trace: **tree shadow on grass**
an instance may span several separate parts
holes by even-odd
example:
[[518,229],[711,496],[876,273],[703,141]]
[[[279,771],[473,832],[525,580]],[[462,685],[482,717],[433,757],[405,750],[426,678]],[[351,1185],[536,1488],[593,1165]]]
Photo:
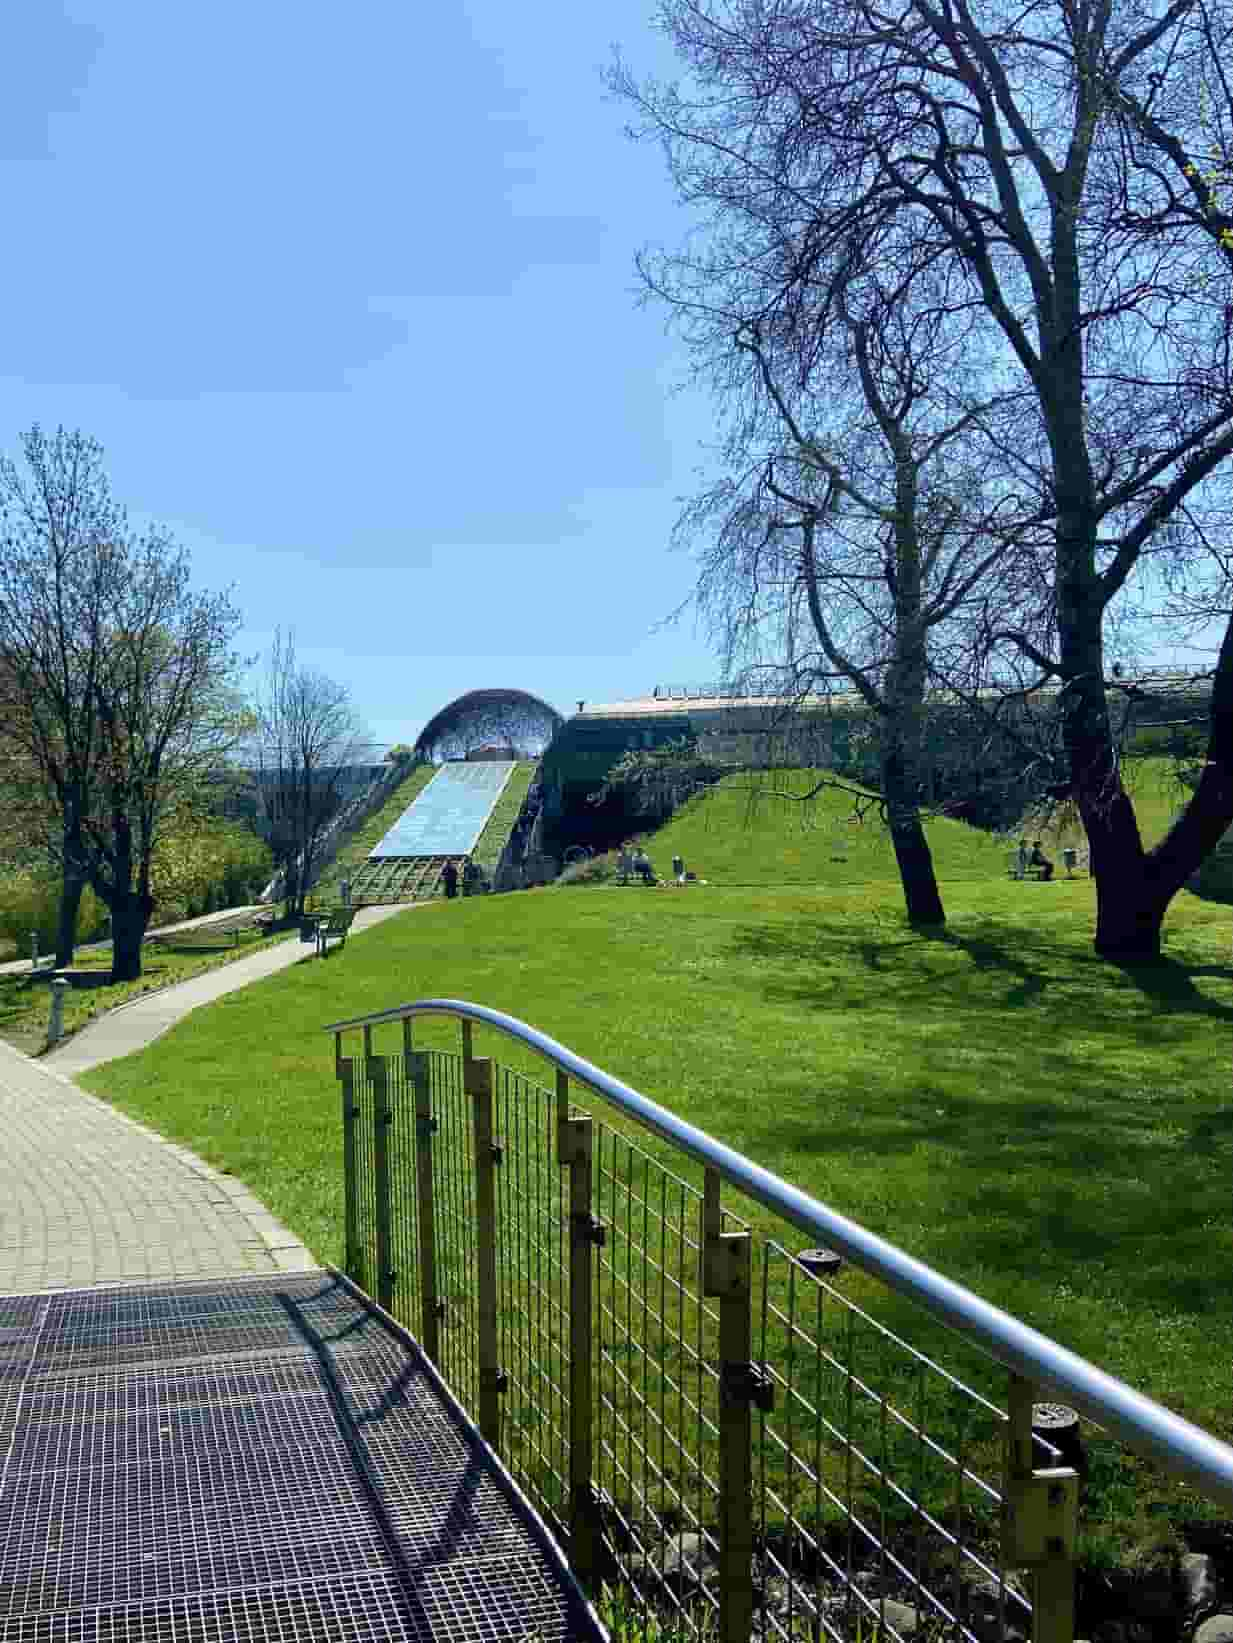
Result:
[[[780,1154],[773,1165],[788,1177],[851,1176],[858,1201],[835,1199],[834,1208],[865,1223],[948,1273],[998,1273],[999,1282],[1064,1283],[1076,1294],[1105,1295],[1147,1319],[1228,1317],[1233,1310],[1233,1269],[1215,1256],[1216,1228],[1228,1224],[1227,1168],[1233,1161],[1233,1105],[1182,1115],[1149,1100],[1121,1099],[1107,1087],[1084,1089],[1080,1076],[1059,1098],[942,1094],[935,1088],[900,1092],[883,1107],[873,1100],[854,1112],[843,1099],[825,1113],[804,1111],[787,1089],[766,1091],[775,1112],[774,1143]],[[872,1192],[872,1210],[858,1200]]]
[[[1165,956],[1153,965],[1117,965],[1092,953],[1078,953],[1041,932],[990,925],[976,932],[940,927],[905,936],[900,930],[881,938],[864,931],[840,931],[831,926],[765,924],[738,929],[733,936],[733,953],[775,967],[759,977],[766,998],[830,1008],[885,1001],[889,987],[899,1008],[962,1006],[965,1012],[1000,1013],[1056,997],[1059,1009],[1082,1010],[1086,1020],[1106,1028],[1124,1016],[1125,1004],[1113,979],[1133,987],[1154,1005],[1157,1016],[1191,1014],[1233,1024],[1233,1006],[1206,995],[1195,983],[1201,977],[1233,982],[1233,965],[1189,963]],[[941,947],[968,957],[972,967],[946,967],[936,964],[930,951]],[[973,973],[995,983],[1004,976],[1007,987],[975,985]],[[869,978],[867,987],[859,983],[861,970]],[[1136,1035],[1142,1033],[1142,1019],[1135,1020]]]
[[1226,1316],[1233,1310],[1233,1269],[1215,1254],[1229,1219],[1227,1180],[1233,1157],[1233,1110],[1204,1078],[1193,1091],[1170,1081],[1169,1050],[1182,1049],[1193,1067],[1213,1024],[1233,1021],[1233,1006],[1199,988],[1201,980],[1233,981],[1233,966],[1166,959],[1154,966],[1118,967],[1040,931],[1004,930],[987,922],[973,929],[875,933],[832,926],[757,925],[734,933],[747,987],[768,1003],[799,1008],[809,1017],[867,1011],[867,1021],[836,1039],[833,1082],[803,1084],[799,1067],[769,1061],[763,1072],[770,1168],[836,1194],[834,1205],[948,1272],[998,1275],[994,1288],[1061,1284],[1145,1320]]

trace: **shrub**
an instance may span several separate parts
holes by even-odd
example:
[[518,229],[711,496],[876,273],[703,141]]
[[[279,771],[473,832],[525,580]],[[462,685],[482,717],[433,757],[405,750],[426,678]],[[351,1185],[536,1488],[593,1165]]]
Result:
[[[27,953],[31,931],[38,933],[40,952],[50,951],[55,946],[62,882],[59,873],[50,867],[27,866],[3,871],[0,875],[0,939],[11,941],[21,956]],[[79,942],[95,939],[107,933],[108,911],[88,886],[83,892],[79,906],[75,939]]]
[[555,881],[558,886],[592,885],[607,882],[615,877],[617,870],[617,854],[613,852],[577,862],[565,868]]
[[168,922],[180,917],[190,917],[256,899],[273,874],[272,857],[265,843],[238,825],[218,821],[178,827],[157,844],[151,873],[156,922]]

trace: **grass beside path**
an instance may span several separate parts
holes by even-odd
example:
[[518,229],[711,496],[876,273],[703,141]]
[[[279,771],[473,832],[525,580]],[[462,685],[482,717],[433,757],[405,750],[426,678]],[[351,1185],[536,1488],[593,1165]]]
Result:
[[[268,935],[253,929],[240,930],[236,944],[221,950],[212,944],[194,948],[187,941],[174,951],[148,944],[142,950],[142,976],[135,981],[111,985],[105,980],[112,964],[109,946],[77,952],[72,971],[88,978],[65,994],[63,1042],[95,1018],[150,993],[187,981],[298,935],[297,928]],[[49,977],[20,973],[0,975],[0,1038],[29,1055],[39,1055],[45,1050],[50,1001]]]
[[[1094,890],[1087,878],[1021,885],[998,878],[948,888],[951,923],[940,935],[910,932],[893,885],[763,889],[553,890],[437,905],[353,938],[338,961],[295,968],[199,1011],[143,1053],[88,1074],[88,1086],[240,1178],[324,1260],[341,1258],[341,1135],[327,1022],[431,995],[469,998],[521,1016],[741,1151],[1204,1426],[1233,1439],[1227,1368],[1233,1355],[1233,1126],[1228,1061],[1233,992],[1227,910],[1183,894],[1170,917],[1164,965],[1132,974],[1100,962],[1090,953]],[[539,1071],[493,1035],[477,1031],[477,1052]],[[455,1048],[456,1034],[437,1022],[417,1030],[417,1043]],[[870,1285],[878,1315],[902,1323],[902,1307]]]

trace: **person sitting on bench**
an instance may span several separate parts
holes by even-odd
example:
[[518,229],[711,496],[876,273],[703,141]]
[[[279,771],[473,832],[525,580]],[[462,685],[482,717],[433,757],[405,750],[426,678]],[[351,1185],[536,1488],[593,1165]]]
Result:
[[1028,865],[1032,868],[1039,870],[1041,879],[1046,882],[1052,879],[1055,865],[1044,854],[1041,847],[1041,841],[1038,839],[1033,842],[1033,846]]

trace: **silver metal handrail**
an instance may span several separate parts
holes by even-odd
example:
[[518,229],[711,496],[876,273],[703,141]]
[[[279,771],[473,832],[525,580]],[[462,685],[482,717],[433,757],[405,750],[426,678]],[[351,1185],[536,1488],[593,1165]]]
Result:
[[525,1022],[487,1007],[460,1000],[427,999],[331,1024],[323,1030],[335,1033],[418,1017],[443,1015],[492,1027],[529,1049],[704,1166],[716,1170],[733,1186],[812,1237],[835,1249],[932,1314],[1014,1372],[1057,1390],[1080,1412],[1228,1506],[1233,1506],[1233,1448],[820,1202],[673,1113]]

